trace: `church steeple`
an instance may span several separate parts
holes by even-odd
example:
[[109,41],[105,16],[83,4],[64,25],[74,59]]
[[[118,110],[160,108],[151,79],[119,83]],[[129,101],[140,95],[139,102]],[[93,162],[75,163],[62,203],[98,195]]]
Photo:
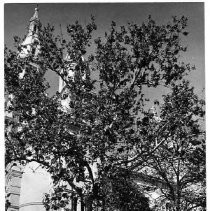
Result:
[[20,55],[19,53],[20,58],[24,58],[30,55],[32,55],[36,57],[38,55],[40,47],[40,46],[36,44],[39,43],[38,34],[38,29],[40,22],[38,15],[38,5],[35,9],[34,15],[31,17],[29,25],[28,33],[25,39],[21,45],[21,50]]
[[38,15],[38,4],[36,8],[35,7],[35,12],[33,16],[31,17],[30,22],[34,21],[39,20]]

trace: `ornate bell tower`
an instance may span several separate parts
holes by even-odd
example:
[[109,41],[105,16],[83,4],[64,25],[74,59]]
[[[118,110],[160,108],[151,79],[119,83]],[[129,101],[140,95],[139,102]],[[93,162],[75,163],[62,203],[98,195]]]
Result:
[[[25,39],[21,45],[21,49],[19,54],[19,58],[25,58],[29,56],[33,56],[33,58],[36,58],[40,52],[40,44],[38,34],[39,30],[40,20],[38,16],[38,5],[35,9],[34,15],[31,17],[28,29],[28,33]],[[19,79],[21,79],[24,77],[25,73],[25,69],[23,69],[23,72],[19,74]],[[38,70],[39,68],[39,66],[35,63],[31,63],[33,62],[29,63]]]
[[[45,193],[49,192],[51,185],[51,178],[49,173],[40,167],[39,163],[33,162],[23,166],[18,163],[12,163],[7,166],[6,171],[7,171],[6,176],[6,211],[44,211],[45,209],[42,202],[42,199]],[[38,8],[35,8],[34,14],[31,18],[30,21],[27,35],[25,39],[21,45],[21,48],[18,56],[21,60],[31,55],[34,59],[39,55],[40,49],[40,44],[38,34],[40,21],[38,15]],[[6,114],[6,118],[12,121],[16,121],[13,113]],[[29,64],[38,70],[40,68],[34,61]],[[20,80],[24,77],[25,73],[25,69],[18,75]],[[9,97],[10,102],[14,99],[12,93]]]
[[[49,193],[52,185],[51,175],[36,162],[32,162],[23,166],[17,163],[17,164],[12,163],[7,166],[6,184],[6,188],[7,198],[9,203],[6,211],[45,211],[42,201],[43,197],[45,193]],[[27,35],[23,42],[18,56],[22,59],[32,56],[35,60],[29,64],[38,69],[39,71],[39,67],[35,62],[37,57],[39,56],[40,51],[39,30],[40,21],[38,15],[38,8],[35,9],[34,15],[31,17],[30,21]],[[58,90],[60,94],[61,109],[66,112],[70,109],[69,104],[70,100],[70,96],[64,99],[63,95],[68,94],[69,91],[67,86],[63,80],[59,77],[59,85]],[[67,55],[65,58],[66,64],[65,69],[68,73],[67,77],[71,77],[74,78],[74,73],[77,63],[75,62]],[[79,211],[79,201],[75,200],[72,200],[69,205],[69,208]],[[19,80],[23,79],[25,74],[25,69],[19,74]],[[11,120],[14,121],[14,114],[8,114]],[[11,102],[13,101],[13,95],[9,96]],[[84,63],[84,59],[82,56],[82,60]],[[82,78],[85,79],[86,75]]]
[[36,7],[35,10],[34,15],[31,17],[29,25],[28,33],[25,39],[21,45],[21,50],[19,56],[20,58],[24,58],[30,55],[36,57],[40,51],[40,48],[38,36],[38,30],[40,22],[38,15],[38,7]]

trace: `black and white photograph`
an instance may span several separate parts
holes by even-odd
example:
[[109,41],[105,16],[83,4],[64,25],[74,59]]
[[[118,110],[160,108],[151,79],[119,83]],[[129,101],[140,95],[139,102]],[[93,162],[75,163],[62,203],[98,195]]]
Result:
[[4,101],[4,139],[4,204],[1,210],[10,211],[206,211],[206,126],[205,51],[204,2],[70,2],[4,3]]

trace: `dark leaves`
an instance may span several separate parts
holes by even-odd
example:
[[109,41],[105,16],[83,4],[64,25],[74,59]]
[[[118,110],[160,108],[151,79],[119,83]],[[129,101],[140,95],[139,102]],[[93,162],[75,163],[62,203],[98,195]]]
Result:
[[[105,37],[97,38],[93,41],[92,34],[97,28],[93,16],[88,26],[82,26],[78,21],[67,26],[67,36],[63,37],[54,35],[54,27],[49,25],[40,28],[39,39],[41,46],[41,51],[37,59],[31,56],[24,59],[18,59],[17,53],[5,50],[5,74],[6,94],[14,96],[6,110],[16,115],[17,123],[6,122],[6,154],[7,160],[24,158],[35,160],[40,163],[51,173],[54,184],[52,196],[46,195],[45,205],[48,210],[53,209],[66,208],[70,200],[83,197],[92,198],[95,204],[101,208],[103,201],[106,201],[105,208],[111,210],[119,209],[126,210],[149,210],[148,201],[130,176],[131,169],[148,171],[146,175],[154,174],[167,186],[165,196],[169,201],[173,201],[177,194],[173,192],[174,187],[178,188],[174,182],[178,171],[180,172],[179,178],[185,175],[189,176],[204,165],[201,158],[204,153],[201,137],[202,132],[199,122],[205,113],[203,108],[204,102],[198,99],[189,83],[183,80],[183,76],[191,70],[191,66],[178,62],[179,55],[187,49],[180,44],[181,34],[186,35],[187,19],[174,17],[171,23],[164,25],[157,25],[150,16],[148,21],[140,25],[131,23],[126,26],[117,27],[115,22],[111,23],[110,31],[105,33]],[[149,111],[144,107],[148,100],[143,89],[160,86],[166,86],[171,91],[164,98],[154,102],[155,106],[160,107],[160,116],[154,112]],[[43,75],[49,70],[54,71],[65,83],[65,90],[51,97],[46,95],[48,86]],[[31,62],[38,64],[40,69],[30,66]],[[24,77],[20,80],[19,74],[25,71]],[[90,45],[94,52],[89,56]],[[66,109],[62,107],[64,102]],[[199,179],[198,175],[192,175]],[[15,42],[19,42],[18,37]],[[83,59],[87,56],[88,60]]]

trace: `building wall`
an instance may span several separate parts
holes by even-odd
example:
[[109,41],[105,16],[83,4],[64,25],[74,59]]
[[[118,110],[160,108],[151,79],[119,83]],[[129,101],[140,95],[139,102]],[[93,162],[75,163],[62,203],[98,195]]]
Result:
[[12,163],[7,166],[6,171],[8,172],[6,176],[6,198],[11,204],[9,208],[8,207],[8,211],[18,211],[19,209],[19,202],[21,185],[22,171],[22,167],[13,163]]
[[50,175],[46,170],[41,168],[40,164],[36,163],[37,162],[33,162],[28,164],[27,165],[24,169],[24,172],[22,176],[21,183],[20,197],[19,210],[22,211],[44,211],[45,209],[42,203],[43,198],[45,193],[49,193],[51,186],[51,180]]

